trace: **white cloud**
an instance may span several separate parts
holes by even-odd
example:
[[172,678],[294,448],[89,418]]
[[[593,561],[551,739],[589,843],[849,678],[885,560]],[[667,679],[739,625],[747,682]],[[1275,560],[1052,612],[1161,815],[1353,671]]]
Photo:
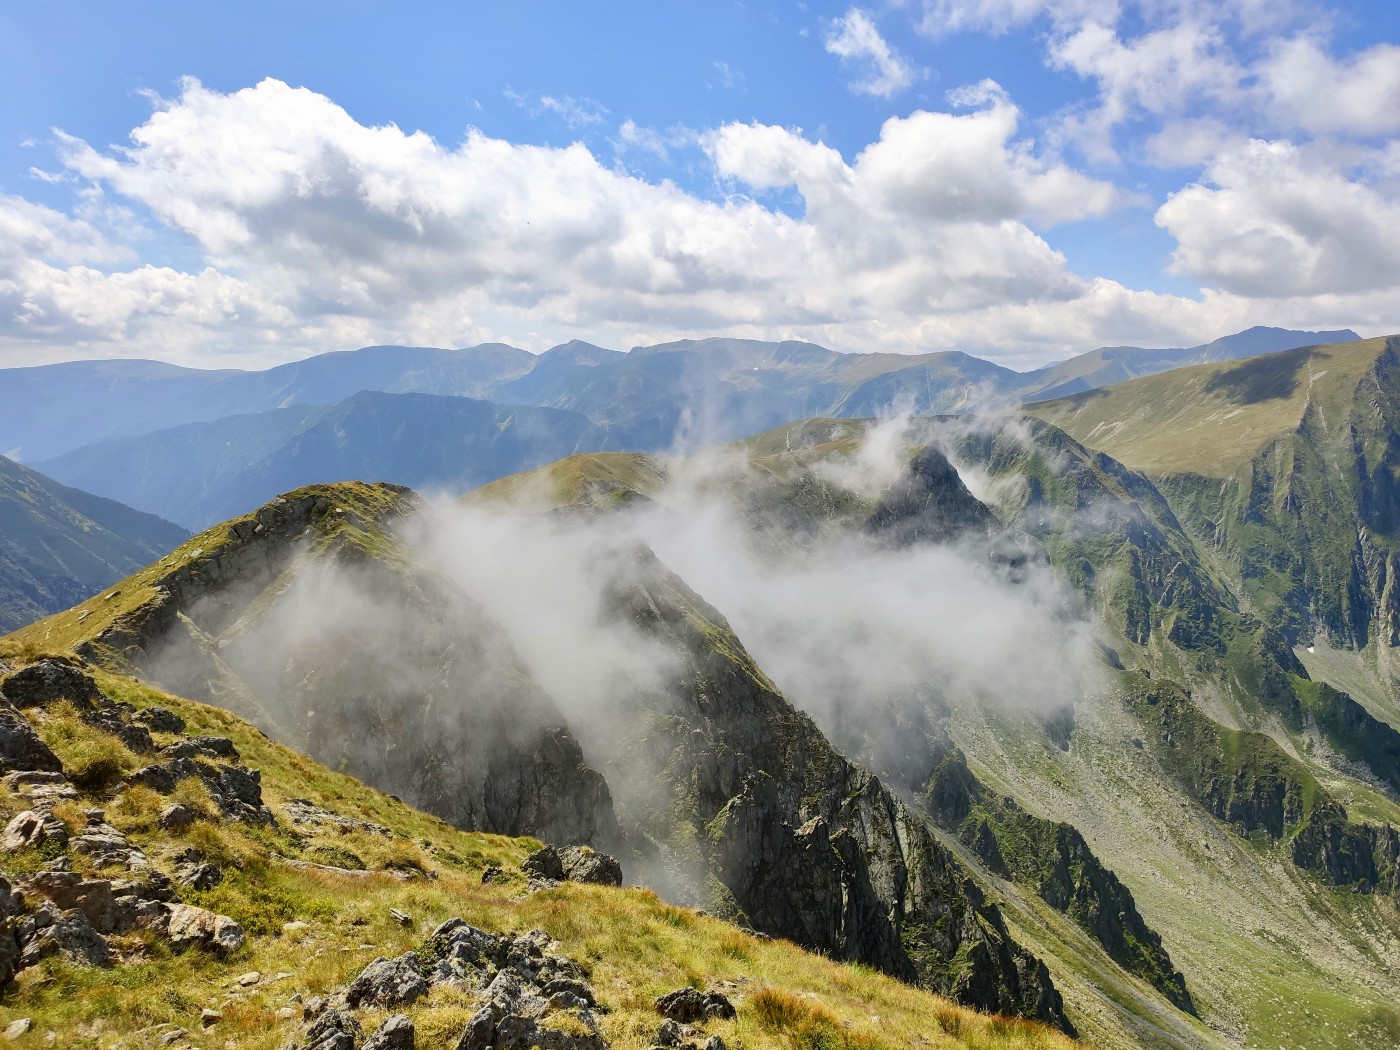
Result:
[[1095,81],[1099,92],[1096,105],[1083,112],[1069,114],[1062,123],[1062,135],[1076,142],[1088,156],[1103,163],[1118,157],[1111,134],[1123,122],[1142,115],[1172,118],[1205,99],[1213,106],[1230,106],[1241,98],[1244,72],[1217,26],[1184,21],[1125,40],[1111,26],[1089,21],[1051,43],[1050,60],[1054,67]]
[[1382,43],[1344,59],[1333,58],[1315,37],[1300,36],[1276,43],[1259,69],[1259,78],[1273,112],[1284,124],[1315,133],[1340,133],[1365,136],[1400,133],[1400,47]]
[[[1125,202],[1117,188],[1040,155],[1020,132],[1020,114],[1002,90],[988,82],[956,93],[954,113],[919,112],[886,121],[877,139],[851,159],[795,129],[732,123],[697,136],[726,196],[714,201],[607,166],[581,143],[562,148],[518,145],[474,131],[454,146],[388,126],[364,127],[326,97],[271,80],[227,95],[188,81],[178,98],[162,102],[125,149],[97,150],[76,139],[63,140],[65,170],[88,183],[86,213],[65,214],[14,197],[0,200],[0,355],[119,354],[259,363],[378,341],[457,346],[497,337],[538,348],[575,336],[618,347],[701,334],[808,339],[841,349],[903,352],[959,348],[1026,366],[1105,342],[1188,344],[1256,323],[1400,328],[1393,297],[1345,289],[1343,279],[1298,279],[1260,306],[1245,264],[1210,263],[1203,208],[1242,213],[1230,170],[1172,199],[1158,218],[1181,242],[1180,269],[1224,284],[1198,300],[1129,290],[1115,281],[1077,276],[1036,229],[1113,212]],[[127,205],[203,256],[197,273],[156,266],[113,271],[125,250],[110,237]],[[616,141],[632,148],[672,147],[671,137],[625,121]],[[1400,173],[1400,151],[1373,154],[1374,179]],[[797,217],[762,202],[770,189],[801,197]]]
[[617,139],[615,145],[619,153],[635,150],[651,154],[659,159],[664,160],[669,159],[669,151],[663,138],[655,129],[642,127],[629,118],[619,126]]
[[[837,152],[790,129],[728,124],[702,139],[717,173],[737,189],[796,188],[807,210],[799,220],[740,195],[718,203],[608,169],[582,144],[561,148],[515,145],[474,131],[455,149],[393,126],[365,127],[323,96],[270,80],[228,95],[191,83],[132,134],[133,146],[105,153],[68,138],[63,153],[70,170],[149,210],[159,222],[196,242],[210,265],[241,324],[262,320],[283,340],[371,337],[443,344],[477,334],[537,331],[544,316],[559,336],[604,331],[638,337],[722,331],[817,334],[842,347],[920,348],[917,333],[929,316],[1034,301],[1071,301],[1086,285],[1029,226],[1106,213],[1119,203],[1113,187],[1041,160],[1017,136],[1018,112],[999,91],[986,90],[982,108],[966,113],[920,113],[886,122],[879,139],[848,164]],[[177,338],[191,339],[191,325],[211,324],[207,339],[227,340],[218,317],[192,288],[157,294],[147,313],[186,298]],[[660,137],[625,123],[619,140],[650,149]],[[111,298],[113,317],[133,308],[129,296],[98,287],[89,293]],[[132,330],[114,318],[113,332]]]
[[1172,260],[1176,269],[1240,295],[1260,297],[1343,295],[1393,290],[1400,282],[1400,243],[1392,234],[1400,223],[1400,202],[1342,169],[1332,149],[1300,147],[1290,142],[1254,140],[1215,159],[1208,167],[1206,183],[1193,184],[1172,195],[1157,213],[1157,222],[1179,241]]
[[1111,24],[1117,21],[1120,6],[1117,0],[922,0],[917,18],[918,29],[926,35],[934,36],[961,31],[981,30],[996,33],[1004,33],[1045,16],[1057,24],[1079,21],[1095,21],[1101,24]]
[[535,98],[508,88],[504,92],[507,99],[534,117],[550,114],[558,118],[572,130],[603,124],[610,110],[595,100],[587,97],[541,95]]
[[890,46],[866,12],[854,7],[832,23],[825,39],[825,49],[862,72],[851,85],[853,91],[889,99],[912,84],[916,78],[916,71],[909,61]]
[[539,100],[541,108],[558,116],[572,129],[603,123],[608,112],[607,108],[592,99],[569,96],[558,98],[543,94]]
[[726,62],[721,60],[717,60],[712,64],[719,77],[719,86],[726,89],[741,88],[746,80],[743,73]]

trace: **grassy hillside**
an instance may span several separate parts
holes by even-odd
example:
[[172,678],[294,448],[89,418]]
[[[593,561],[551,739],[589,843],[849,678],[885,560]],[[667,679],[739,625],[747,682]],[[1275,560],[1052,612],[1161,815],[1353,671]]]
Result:
[[1200,365],[1139,379],[1057,400],[1029,405],[1027,411],[1058,426],[1085,444],[1103,451],[1125,465],[1154,476],[1188,473],[1221,480],[1245,468],[1265,445],[1299,428],[1309,403],[1338,419],[1353,400],[1359,382],[1388,348],[1387,339],[1371,340],[1297,349],[1236,362]]
[[[652,998],[686,985],[723,987],[739,1009],[736,1020],[709,1023],[706,1029],[750,1050],[807,1047],[877,1050],[918,1045],[986,1048],[1047,1048],[1070,1045],[1061,1035],[1037,1025],[977,1014],[861,967],[834,964],[783,942],[760,939],[699,913],[666,905],[649,891],[569,884],[531,893],[517,864],[540,843],[460,831],[274,743],[232,715],[93,669],[96,683],[112,699],[140,711],[158,704],[186,721],[186,732],[228,738],[246,764],[260,771],[262,796],[278,823],[265,827],[218,818],[201,792],[184,781],[177,798],[203,815],[184,831],[164,831],[157,818],[169,799],[128,780],[139,759],[61,701],[25,711],[81,790],[52,811],[75,832],[88,821],[84,810],[100,807],[110,827],[144,852],[154,869],[174,876],[179,854],[192,847],[223,872],[222,882],[207,890],[180,889],[181,899],[234,918],[248,934],[246,944],[224,958],[194,950],[176,956],[159,936],[141,931],[111,937],[115,957],[107,967],[86,967],[56,955],[24,971],[0,997],[0,1028],[25,1017],[33,1026],[14,1046],[145,1047],[179,1027],[172,1045],[270,1050],[295,1038],[305,1001],[345,987],[371,959],[421,948],[436,924],[455,916],[491,932],[542,928],[560,943],[556,950],[581,963],[602,1005],[602,1032],[614,1048],[645,1048],[660,1023]],[[476,1009],[477,994],[442,985],[404,1010],[417,1026],[418,1047],[451,1045]],[[47,847],[9,852],[0,867],[13,885],[65,855],[85,878],[98,881],[119,875],[79,854]],[[350,822],[308,827],[294,822],[292,800],[302,800]],[[8,788],[0,793],[0,819],[7,820],[31,803]],[[7,639],[0,648],[14,665],[38,656],[32,648]],[[356,1011],[367,1032],[389,1011],[371,1008]],[[200,1020],[205,1008],[222,1015],[206,1028]],[[491,865],[504,873],[483,882]]]
[[189,535],[179,525],[67,486],[0,456],[0,632],[9,631],[77,603],[169,551]]

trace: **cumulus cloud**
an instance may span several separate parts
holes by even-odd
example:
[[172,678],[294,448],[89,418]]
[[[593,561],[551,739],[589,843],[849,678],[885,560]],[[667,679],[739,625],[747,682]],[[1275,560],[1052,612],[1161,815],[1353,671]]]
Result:
[[825,49],[861,73],[850,85],[855,92],[886,98],[890,98],[913,83],[916,78],[916,71],[909,61],[892,47],[882,36],[870,16],[860,8],[852,8],[832,23],[825,40]]
[[1275,114],[1281,121],[1309,132],[1327,134],[1379,135],[1400,132],[1400,47],[1382,43],[1344,59],[1332,56],[1315,37],[1304,35],[1276,43],[1259,69],[1261,85]]
[[[117,341],[132,333],[139,313],[148,337],[162,308],[171,311],[172,334],[154,343],[199,345],[191,326],[210,325],[206,339],[229,339],[228,320],[271,328],[248,345],[295,340],[326,348],[372,338],[443,344],[537,329],[544,316],[558,337],[609,331],[643,340],[696,333],[819,338],[842,348],[927,349],[963,338],[957,314],[1037,303],[1070,303],[1088,287],[1032,228],[1108,213],[1123,202],[1114,187],[1042,158],[1020,134],[1018,109],[992,84],[960,97],[957,113],[918,112],[885,122],[878,139],[851,160],[794,129],[731,123],[698,137],[704,154],[731,192],[715,201],[604,166],[582,143],[560,148],[518,145],[473,131],[455,148],[393,126],[363,126],[323,95],[270,80],[226,95],[188,80],[178,98],[162,101],[125,148],[102,150],[65,136],[61,154],[69,172],[149,212],[156,222],[196,243],[209,267],[203,274],[124,275],[125,284],[164,283],[139,307],[119,285],[118,276],[31,273],[26,280],[57,316],[61,287],[84,280]],[[87,229],[57,213],[43,213],[32,236],[79,244]],[[799,219],[751,197],[769,189],[794,189],[806,208]],[[617,142],[653,152],[667,141],[627,121]]]
[[1172,260],[1176,269],[1245,296],[1317,295],[1376,292],[1394,288],[1400,280],[1400,248],[1391,232],[1400,220],[1400,202],[1338,168],[1333,152],[1299,147],[1289,141],[1252,141],[1217,158],[1207,169],[1207,179],[1173,194],[1157,213],[1156,221],[1179,241]]

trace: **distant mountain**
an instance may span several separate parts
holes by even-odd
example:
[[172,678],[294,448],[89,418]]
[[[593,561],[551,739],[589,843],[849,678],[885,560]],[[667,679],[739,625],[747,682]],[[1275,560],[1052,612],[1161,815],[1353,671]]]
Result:
[[1025,375],[1019,389],[1023,400],[1030,401],[1060,397],[1190,365],[1239,359],[1311,345],[1332,344],[1359,340],[1359,335],[1349,330],[1307,332],[1258,326],[1196,347],[1180,349],[1150,349],[1122,346],[1101,348]]
[[458,493],[502,476],[578,452],[608,448],[609,433],[579,414],[547,408],[502,406],[466,397],[363,392],[327,408],[296,407],[181,426],[150,434],[98,443],[45,462],[45,469],[68,481],[198,528],[248,510],[279,493],[311,482],[395,479],[430,492],[441,487]]
[[11,631],[89,597],[181,543],[189,533],[170,522],[134,510],[119,503],[64,486],[43,475],[0,456],[0,631]]
[[578,341],[565,343],[537,356],[497,342],[459,350],[382,346],[324,354],[263,371],[199,370],[148,361],[79,362],[0,370],[0,451],[28,463],[45,462],[84,445],[202,422],[290,407],[335,405],[361,390],[458,396],[575,411],[608,428],[631,448],[650,451],[736,439],[798,419],[817,417],[859,418],[900,406],[921,414],[960,412],[1053,397],[1186,365],[1356,338],[1354,333],[1256,328],[1197,347],[1184,349],[1104,348],[1031,373],[1021,373],[957,351],[919,355],[838,353],[813,344],[717,338],[680,341],[621,352]]
[[481,397],[502,382],[529,372],[535,360],[533,354],[496,342],[460,350],[383,346],[324,354],[262,371],[195,369],[142,360],[87,361],[0,370],[0,450],[31,464],[94,442],[149,433],[174,426],[299,405],[323,406],[335,404],[362,390]]

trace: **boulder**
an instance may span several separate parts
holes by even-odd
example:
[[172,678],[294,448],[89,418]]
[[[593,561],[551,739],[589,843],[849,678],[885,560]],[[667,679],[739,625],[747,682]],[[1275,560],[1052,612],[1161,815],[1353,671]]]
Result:
[[23,883],[26,893],[45,897],[62,910],[80,910],[95,929],[102,933],[110,933],[118,928],[119,914],[111,882],[106,880],[88,879],[70,870],[47,868],[37,872]]
[[96,703],[108,703],[107,699],[97,687],[93,679],[72,662],[61,659],[47,659],[28,666],[12,674],[0,682],[0,695],[19,709],[66,699],[82,711],[92,709]]
[[622,886],[623,877],[620,863],[613,857],[584,845],[575,845],[559,850],[558,855],[565,877],[568,881],[613,886]]
[[185,723],[181,717],[163,706],[154,706],[135,713],[134,720],[143,724],[153,731],[174,734],[184,733]]
[[161,794],[168,794],[174,791],[179,779],[169,765],[163,764],[152,764],[142,768],[131,774],[128,779],[132,783],[146,787]]
[[98,810],[96,818],[90,817],[90,823],[70,842],[73,852],[89,856],[96,865],[104,867],[125,867],[131,870],[142,870],[149,867],[149,861],[143,851],[129,841],[124,834],[106,823]]
[[32,1030],[33,1022],[31,1018],[25,1017],[14,1020],[3,1030],[3,1038],[9,1041],[18,1040]]
[[720,992],[713,990],[703,992],[687,986],[655,999],[655,1010],[664,1017],[682,1024],[690,1024],[711,1019],[733,1019],[737,1014],[730,1000]]
[[231,918],[194,906],[182,904],[165,905],[170,916],[167,931],[172,947],[177,951],[196,948],[221,955],[230,954],[242,947],[246,938],[243,929]]
[[363,1029],[354,1018],[337,1009],[328,1009],[309,1024],[296,1042],[287,1045],[286,1050],[354,1050],[363,1035]]
[[532,853],[522,861],[520,867],[526,874],[534,878],[563,881],[565,877],[563,862],[556,847],[546,845],[545,847]]
[[392,960],[381,957],[370,962],[353,981],[345,993],[346,1004],[352,1009],[366,1006],[389,1008],[410,1004],[428,993],[430,984],[425,979],[415,955],[410,952]]
[[210,736],[195,736],[189,738],[189,742],[199,751],[215,757],[238,761],[241,757],[232,740],[224,737]]
[[537,1047],[543,1050],[607,1050],[608,1045],[602,1036],[591,1013],[585,1009],[567,1013],[572,1022],[568,1031],[547,1023],[561,1014],[545,1015],[548,1005],[519,974],[511,970],[502,970],[485,992],[486,1001],[471,1019],[455,1050],[526,1050]]
[[51,955],[58,954],[80,965],[93,966],[107,966],[110,960],[108,943],[93,927],[85,915],[77,909],[61,910],[53,902],[45,901],[32,913],[18,923],[17,936],[21,951],[17,968],[22,969],[34,965]]
[[0,702],[0,769],[8,771],[36,771],[60,774],[64,771],[60,760],[39,737],[28,721],[14,706],[7,702]]
[[204,855],[196,849],[188,849],[173,857],[175,863],[174,872],[175,881],[181,885],[199,891],[211,889],[222,881],[223,871],[216,866],[205,862]]
[[21,950],[18,938],[17,923],[7,915],[0,918],[0,990],[8,985],[18,970]]
[[395,1014],[387,1018],[370,1036],[361,1050],[415,1050],[415,1031],[413,1023],[405,1014]]
[[68,842],[68,826],[50,814],[26,810],[17,814],[0,834],[0,851],[7,852],[40,845],[52,841],[62,846]]
[[164,808],[159,815],[158,822],[163,830],[175,832],[185,830],[193,824],[197,818],[196,812],[190,807],[180,803],[172,803]]
[[4,777],[3,784],[5,789],[28,800],[30,808],[47,812],[61,802],[78,800],[80,794],[61,772],[22,771],[12,773]]

